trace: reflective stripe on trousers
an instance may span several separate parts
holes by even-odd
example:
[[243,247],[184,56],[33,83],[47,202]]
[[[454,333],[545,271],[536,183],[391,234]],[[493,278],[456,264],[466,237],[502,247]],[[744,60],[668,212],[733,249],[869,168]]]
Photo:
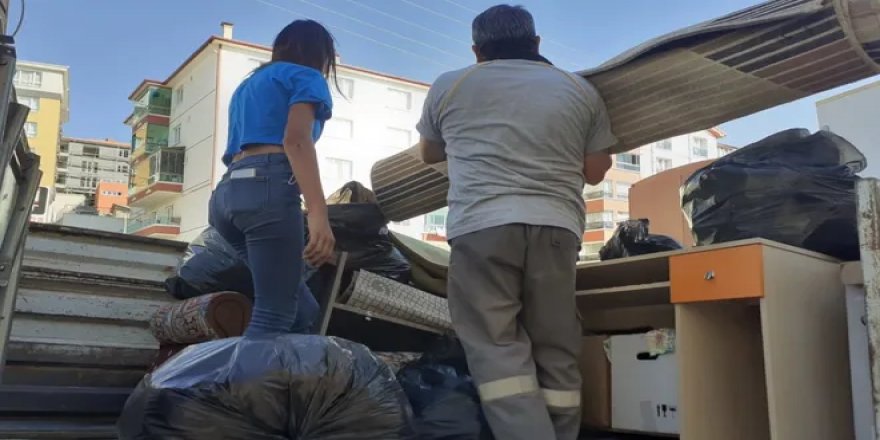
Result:
[[581,390],[573,391],[555,390],[543,388],[539,388],[538,383],[535,377],[526,375],[521,376],[515,376],[488,382],[479,386],[478,391],[483,403],[487,403],[496,400],[540,391],[545,400],[548,407],[559,408],[579,408],[581,404]]

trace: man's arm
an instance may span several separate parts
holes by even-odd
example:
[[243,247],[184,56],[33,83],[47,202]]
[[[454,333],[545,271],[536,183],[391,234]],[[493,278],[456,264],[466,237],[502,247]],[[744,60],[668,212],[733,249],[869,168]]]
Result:
[[419,142],[419,148],[422,161],[428,164],[434,164],[446,161],[447,159],[445,148],[445,143],[430,140],[422,136]]
[[597,185],[604,180],[605,175],[612,165],[612,162],[610,154],[603,152],[597,153],[589,153],[584,157],[583,172],[585,177],[586,183],[593,186]]

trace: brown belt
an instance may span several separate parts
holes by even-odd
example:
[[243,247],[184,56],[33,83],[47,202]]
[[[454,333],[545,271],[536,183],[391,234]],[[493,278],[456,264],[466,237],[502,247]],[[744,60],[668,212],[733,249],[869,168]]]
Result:
[[232,162],[234,163],[248,157],[261,155],[274,154],[284,154],[285,152],[284,147],[277,145],[253,145],[233,156]]

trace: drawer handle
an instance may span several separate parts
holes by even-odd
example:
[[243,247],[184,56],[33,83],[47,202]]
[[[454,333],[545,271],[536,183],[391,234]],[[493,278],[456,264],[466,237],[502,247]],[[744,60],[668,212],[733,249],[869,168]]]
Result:
[[715,272],[710,270],[711,271],[706,272],[705,276],[705,280],[710,281],[715,279]]

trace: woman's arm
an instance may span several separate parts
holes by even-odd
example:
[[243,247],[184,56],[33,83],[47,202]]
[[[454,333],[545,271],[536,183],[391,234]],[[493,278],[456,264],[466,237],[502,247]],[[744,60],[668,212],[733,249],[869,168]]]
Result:
[[323,189],[320,178],[319,169],[312,133],[315,117],[314,105],[310,103],[297,103],[290,106],[283,144],[284,150],[291,164],[293,173],[304,197],[308,216],[310,240],[305,249],[304,256],[309,263],[316,266],[329,262],[333,257],[335,241],[330,229]]

